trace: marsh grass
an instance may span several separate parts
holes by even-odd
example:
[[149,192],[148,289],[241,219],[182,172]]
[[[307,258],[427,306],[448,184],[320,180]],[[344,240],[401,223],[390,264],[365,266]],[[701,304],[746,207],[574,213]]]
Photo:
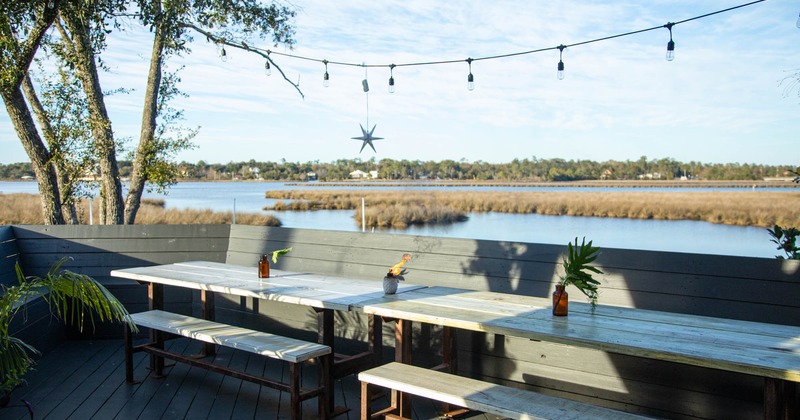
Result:
[[[507,213],[604,217],[665,220],[690,220],[741,226],[772,227],[776,224],[783,226],[800,226],[800,192],[729,191],[651,192],[481,192],[447,191],[395,191],[363,190],[349,191],[290,190],[267,192],[266,198],[292,201],[280,201],[266,210],[360,209],[361,197],[365,198],[368,219],[374,207],[381,220],[368,226],[387,227],[388,219],[397,225],[417,223],[433,223],[440,211],[463,216],[471,212],[496,212]],[[430,219],[419,220],[417,207],[429,208]],[[360,214],[355,218],[360,222]]]
[[[232,212],[215,212],[208,209],[201,210],[193,209],[166,209],[164,199],[143,199],[141,206],[137,214],[136,224],[231,224],[233,217]],[[42,220],[39,195],[18,193],[16,194],[0,194],[0,225],[17,224],[41,224]],[[236,224],[268,226],[281,226],[280,221],[273,216],[250,213],[236,213]],[[77,208],[80,224],[89,224],[89,200],[81,200]],[[98,204],[96,200],[93,204],[93,223],[99,223]]]

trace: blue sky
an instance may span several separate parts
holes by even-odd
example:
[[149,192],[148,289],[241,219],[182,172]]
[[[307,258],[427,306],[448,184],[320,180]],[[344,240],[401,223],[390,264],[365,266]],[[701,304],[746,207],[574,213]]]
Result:
[[[472,62],[476,90],[467,91],[467,63],[395,68],[396,93],[388,93],[389,68],[368,68],[366,74],[370,88],[368,99],[361,86],[365,68],[329,65],[330,87],[322,87],[323,64],[272,55],[291,80],[299,81],[305,100],[275,72],[266,77],[263,58],[227,47],[227,61],[222,62],[214,45],[197,35],[190,54],[170,62],[169,67],[183,66],[181,89],[191,96],[174,104],[185,110],[187,127],[201,126],[196,149],[179,154],[178,160],[224,163],[230,161],[329,161],[358,158],[506,162],[519,157],[610,160],[674,158],[681,161],[758,163],[797,166],[800,101],[796,89],[787,95],[780,81],[800,68],[800,29],[796,28],[800,2],[771,0],[752,6],[674,26],[675,61],[664,60],[669,33],[666,29],[565,49],[566,79],[556,80],[558,51],[548,51],[510,58]],[[741,4],[745,0],[673,1],[491,1],[434,2],[427,0],[383,1],[351,0],[297,0],[296,47],[291,51],[251,39],[248,44],[303,56],[352,63],[381,64],[457,60],[553,47],[666,24]],[[151,39],[148,33],[132,28],[123,36],[114,36],[104,57],[112,71],[101,76],[104,89],[133,88],[134,93],[110,97],[107,103],[117,138],[137,139]],[[28,160],[4,112],[0,117],[0,164]],[[368,125],[375,129],[377,153],[349,138],[362,135],[358,124]]]

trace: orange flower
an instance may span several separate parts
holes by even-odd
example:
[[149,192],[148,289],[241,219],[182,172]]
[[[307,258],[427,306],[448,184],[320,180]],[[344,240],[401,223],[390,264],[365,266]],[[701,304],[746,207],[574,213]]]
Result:
[[398,276],[398,275],[402,274],[402,268],[406,263],[407,262],[411,260],[411,255],[407,253],[406,253],[404,254],[403,255],[402,260],[397,264],[390,268],[389,273],[390,274],[394,276]]

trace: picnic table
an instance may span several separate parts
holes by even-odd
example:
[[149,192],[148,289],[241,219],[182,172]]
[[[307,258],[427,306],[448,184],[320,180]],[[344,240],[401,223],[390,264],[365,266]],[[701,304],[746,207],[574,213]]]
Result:
[[[411,322],[418,322],[444,326],[444,357],[452,372],[456,361],[453,328],[546,341],[596,349],[604,351],[754,375],[764,377],[764,418],[790,418],[797,413],[796,388],[800,378],[800,327],[752,322],[601,305],[592,310],[589,304],[571,301],[569,316],[553,317],[550,299],[493,292],[441,287],[429,287],[355,304],[358,310],[368,314],[395,319],[397,324],[397,362],[411,363]],[[410,413],[410,399],[401,403],[401,416]]]
[[[311,307],[318,313],[318,342],[332,348],[332,353],[323,357],[331,358],[332,373],[327,379],[327,390],[333,390],[334,380],[373,365],[381,353],[381,320],[370,316],[370,350],[359,354],[344,356],[336,353],[334,327],[334,311],[351,311],[359,302],[384,296],[382,282],[297,272],[291,272],[273,269],[269,278],[258,278],[256,268],[231,264],[201,261],[179,263],[114,270],[110,274],[115,277],[130,279],[148,284],[150,310],[164,310],[164,286],[168,285],[201,291],[202,319],[215,320],[215,293],[223,293],[243,297],[249,297],[265,301],[274,301]],[[404,283],[398,286],[398,294],[423,287]],[[327,392],[328,404],[331,413],[336,411],[333,404],[333,392]],[[205,347],[204,354],[213,354],[214,348],[212,343]]]

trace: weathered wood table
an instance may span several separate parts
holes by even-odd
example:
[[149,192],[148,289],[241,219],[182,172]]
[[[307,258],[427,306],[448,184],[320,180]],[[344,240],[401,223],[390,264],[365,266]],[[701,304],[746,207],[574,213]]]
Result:
[[[203,319],[214,320],[214,293],[223,293],[269,301],[275,301],[312,307],[317,311],[319,343],[329,346],[334,350],[329,356],[333,371],[326,385],[332,391],[335,379],[357,372],[373,365],[381,353],[381,319],[370,315],[370,348],[367,352],[349,356],[335,355],[334,338],[334,311],[350,311],[359,303],[366,300],[373,300],[384,295],[381,282],[276,270],[272,269],[269,278],[257,278],[257,268],[202,261],[190,262],[115,270],[111,272],[112,276],[148,283],[150,309],[164,310],[163,286],[167,285],[201,290]],[[409,284],[400,284],[396,293],[400,294],[423,287]],[[333,392],[328,392],[328,408],[334,413]],[[205,354],[213,353],[213,345],[207,345]]]
[[[765,418],[797,418],[796,386],[800,379],[800,327],[759,323],[599,305],[593,314],[588,304],[571,301],[569,316],[553,317],[550,299],[500,293],[440,287],[430,287],[392,296],[383,296],[373,301],[355,303],[359,311],[396,320],[397,361],[411,363],[411,322],[419,322],[444,326],[445,361],[452,369],[455,362],[453,328],[553,342],[623,354],[760,376],[765,378]],[[409,400],[400,403],[406,416],[410,411]]]

